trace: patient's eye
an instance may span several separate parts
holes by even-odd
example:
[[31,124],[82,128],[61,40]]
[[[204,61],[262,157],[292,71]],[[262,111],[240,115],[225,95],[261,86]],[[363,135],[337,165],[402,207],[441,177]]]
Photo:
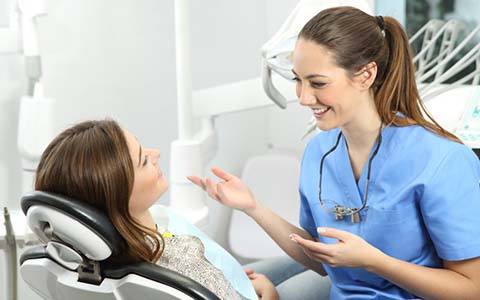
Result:
[[148,160],[148,156],[146,155],[143,163],[142,166],[145,166],[147,164]]
[[323,82],[312,82],[310,83],[313,88],[318,88],[316,89],[324,87],[327,84]]

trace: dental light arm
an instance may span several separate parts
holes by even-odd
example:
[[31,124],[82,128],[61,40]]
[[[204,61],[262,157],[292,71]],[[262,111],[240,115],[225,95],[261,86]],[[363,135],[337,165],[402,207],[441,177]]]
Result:
[[273,84],[272,79],[272,70],[281,75],[287,79],[293,79],[295,75],[291,72],[292,66],[291,57],[298,34],[305,23],[319,11],[319,3],[311,0],[304,0],[299,2],[292,12],[287,18],[277,33],[268,41],[264,45],[261,50],[262,56],[262,82],[265,92],[270,99],[281,108],[285,109],[287,105],[287,100],[278,90]]
[[284,110],[287,106],[287,100],[278,90],[273,84],[272,79],[272,71],[267,62],[263,61],[262,76],[262,85],[267,96],[278,106]]

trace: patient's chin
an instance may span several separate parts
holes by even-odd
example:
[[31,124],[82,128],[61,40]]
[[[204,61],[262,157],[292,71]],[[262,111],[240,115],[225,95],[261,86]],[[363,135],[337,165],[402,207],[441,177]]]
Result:
[[158,199],[166,193],[169,187],[169,185],[166,179],[161,179],[158,184],[158,192],[157,199]]
[[163,176],[162,176],[159,181],[160,184],[162,188],[163,191],[164,189],[164,193],[167,189],[168,191],[169,185],[168,180]]

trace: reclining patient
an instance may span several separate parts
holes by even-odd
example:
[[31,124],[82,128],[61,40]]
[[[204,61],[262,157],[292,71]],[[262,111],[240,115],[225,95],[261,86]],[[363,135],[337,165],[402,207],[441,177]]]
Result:
[[48,145],[41,158],[37,171],[35,186],[36,190],[59,194],[86,202],[104,212],[127,243],[127,252],[111,259],[118,263],[146,261],[156,263],[190,278],[206,287],[221,299],[277,299],[278,296],[273,285],[265,276],[249,271],[248,276],[232,256],[195,227],[170,210],[165,208],[163,221],[156,224],[149,209],[168,188],[167,180],[157,164],[159,151],[142,147],[135,137],[112,120],[99,120],[80,123],[62,132]]

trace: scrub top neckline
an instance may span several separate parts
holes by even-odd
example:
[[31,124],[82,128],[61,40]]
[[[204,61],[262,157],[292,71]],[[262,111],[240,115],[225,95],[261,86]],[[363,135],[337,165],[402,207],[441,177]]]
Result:
[[[367,161],[364,163],[358,182],[356,181],[351,163],[345,136],[342,135],[338,150],[335,152],[333,157],[336,171],[336,177],[347,199],[338,199],[341,205],[349,205],[355,207],[361,207],[365,191],[365,186],[367,177],[368,165],[368,161],[371,157],[373,152],[376,147],[376,143],[374,143],[370,151]],[[382,129],[382,142],[376,156],[372,160],[370,181],[369,186],[369,197],[367,205],[372,203],[371,200],[375,196],[372,192],[375,187],[375,182],[378,177],[377,177],[385,163],[386,158],[390,152],[390,143],[395,127],[391,125]]]

